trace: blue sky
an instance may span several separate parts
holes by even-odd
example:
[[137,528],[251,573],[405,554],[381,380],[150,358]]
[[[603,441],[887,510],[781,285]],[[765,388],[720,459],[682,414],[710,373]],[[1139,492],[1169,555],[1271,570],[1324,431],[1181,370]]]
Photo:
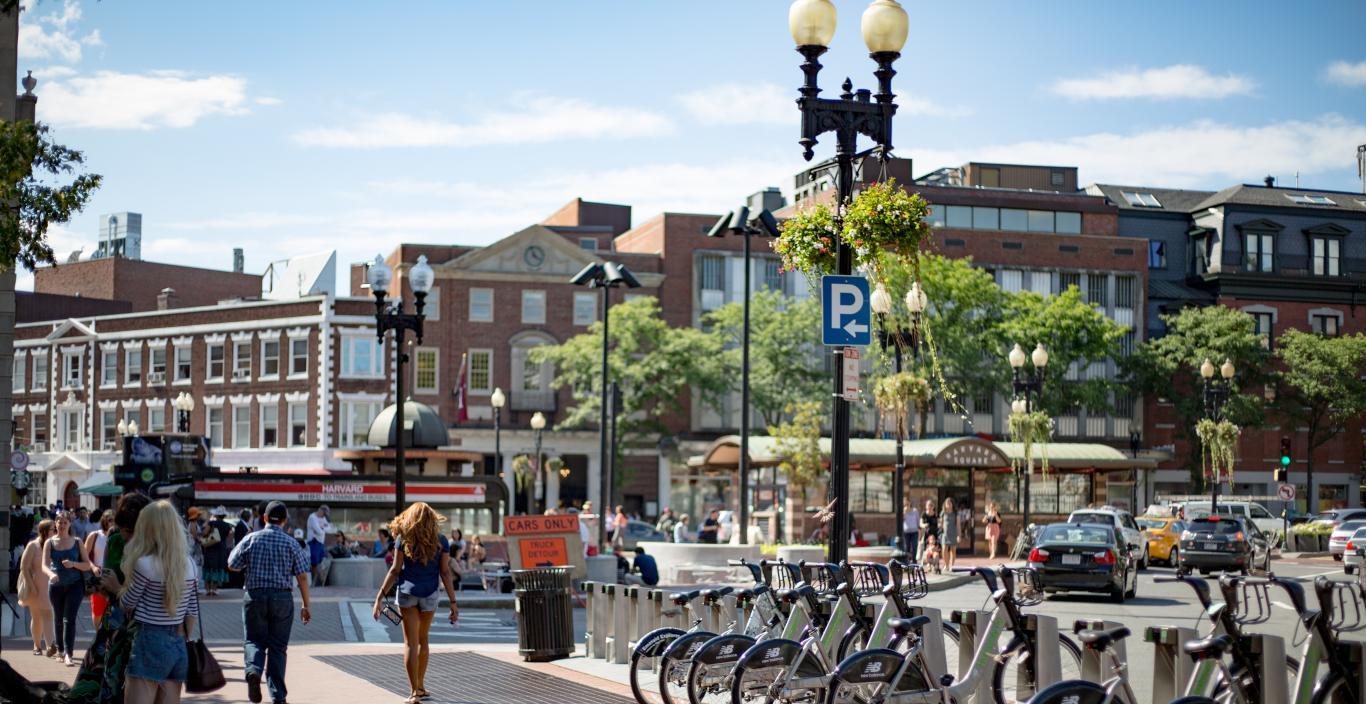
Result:
[[[633,0],[266,3],[32,0],[22,20],[20,67],[38,77],[38,115],[63,143],[83,150],[106,183],[86,213],[52,235],[60,259],[76,248],[93,249],[97,214],[127,210],[143,213],[144,258],[226,268],[234,245],[246,248],[248,271],[260,271],[272,259],[336,248],[340,265],[388,251],[400,241],[483,244],[509,234],[575,197],[634,205],[636,223],[663,210],[719,213],[768,184],[788,188],[801,165],[794,98],[801,76],[786,25],[787,0]],[[1213,188],[1275,176],[1283,183],[1356,190],[1355,144],[1366,143],[1366,2],[935,3],[906,2],[912,33],[898,67],[897,155],[914,159],[916,173],[973,160],[1079,165],[1082,181]],[[821,78],[829,96],[846,74],[865,87],[874,80],[858,28],[864,0],[836,0],[841,21]]]

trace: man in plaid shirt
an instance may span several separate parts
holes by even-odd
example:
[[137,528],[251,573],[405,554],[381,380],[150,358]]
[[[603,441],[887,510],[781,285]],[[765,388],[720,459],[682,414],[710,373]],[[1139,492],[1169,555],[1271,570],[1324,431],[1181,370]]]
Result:
[[297,582],[302,598],[301,622],[306,625],[311,621],[308,577],[310,570],[308,553],[283,529],[288,521],[288,510],[283,503],[274,500],[265,509],[266,525],[264,529],[250,533],[235,547],[229,558],[229,570],[245,572],[244,618],[246,634],[244,648],[248,699],[254,703],[262,702],[261,683],[263,669],[274,704],[286,704],[285,666],[287,648],[291,633],[293,612],[292,582]]

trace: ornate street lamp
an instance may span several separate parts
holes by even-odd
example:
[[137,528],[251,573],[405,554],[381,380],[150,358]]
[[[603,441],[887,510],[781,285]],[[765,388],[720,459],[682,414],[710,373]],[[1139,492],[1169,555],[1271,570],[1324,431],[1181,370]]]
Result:
[[501,412],[506,403],[506,397],[500,386],[496,387],[490,398],[495,434],[495,451],[494,474],[502,481],[507,489],[508,501],[506,515],[513,515],[515,511],[515,480],[510,477],[503,477],[501,446]]
[[[530,426],[535,432],[535,482],[541,485],[541,496],[543,505],[547,498],[546,487],[544,481],[543,473],[542,438],[544,429],[546,425],[546,419],[542,412],[536,411],[530,421]],[[532,513],[532,507],[528,506],[528,513]]]
[[[918,359],[919,331],[920,318],[928,302],[927,296],[917,281],[913,283],[905,298],[907,308],[911,315],[911,326],[908,330],[897,325],[894,329],[888,327],[887,317],[892,311],[893,304],[892,297],[880,282],[870,295],[870,309],[878,316],[880,345],[885,353],[889,345],[893,348],[895,373],[902,373],[902,352],[904,347],[910,347],[913,359]],[[904,525],[904,478],[905,466],[903,442],[903,432],[907,418],[897,417],[895,447],[895,477],[892,498],[895,509],[895,525],[896,537],[893,544],[900,545],[903,551],[913,550],[914,546],[901,545],[905,532]]]
[[[875,64],[878,90],[875,95],[866,89],[855,92],[851,81],[846,79],[839,99],[819,98],[818,75],[822,67],[818,58],[827,51],[836,29],[837,11],[831,0],[795,0],[789,9],[789,28],[798,52],[805,58],[801,66],[805,79],[797,102],[802,118],[801,144],[804,158],[811,161],[819,136],[827,132],[836,133],[836,227],[840,226],[853,189],[853,167],[859,133],[874,139],[884,164],[892,149],[892,122],[897,109],[890,85],[895,72],[892,66],[903,48],[908,32],[908,16],[896,0],[874,0],[862,14],[862,36]],[[837,563],[846,559],[850,527],[849,502],[849,403],[842,398],[842,364],[835,364],[833,377],[834,387],[831,460],[831,491],[834,507],[828,559]],[[852,274],[852,249],[841,240],[836,253],[837,274]],[[843,357],[843,347],[833,352]]]
[[396,352],[395,381],[396,397],[394,425],[395,473],[395,516],[403,512],[406,501],[406,459],[404,449],[404,434],[406,419],[406,401],[404,397],[404,365],[409,360],[404,345],[404,331],[412,330],[418,344],[422,343],[425,299],[433,284],[434,274],[424,255],[419,256],[416,264],[408,271],[409,284],[415,298],[414,313],[404,313],[402,296],[396,296],[392,303],[385,302],[393,276],[392,270],[378,254],[366,273],[375,300],[377,336],[382,346],[387,331],[393,330],[395,334]]
[[196,404],[195,399],[188,393],[183,391],[174,399],[172,404],[177,413],[177,422],[178,432],[183,433],[190,433],[190,418]]
[[[1237,371],[1229,358],[1218,368],[1220,379],[1215,377],[1216,368],[1207,357],[1198,368],[1203,381],[1204,407],[1206,417],[1216,423],[1223,419],[1224,407],[1230,395],[1231,381]],[[1219,484],[1218,463],[1214,463],[1214,475],[1211,479],[1211,515],[1217,515],[1217,507]]]
[[[1034,397],[1041,394],[1044,378],[1044,372],[1049,360],[1049,356],[1042,343],[1038,343],[1033,351],[1028,357],[1034,367],[1026,372],[1023,368],[1026,361],[1026,354],[1017,342],[1007,356],[1013,371],[1013,390],[1017,397],[1012,403],[1012,413],[1032,413],[1034,405]],[[1031,479],[1033,466],[1025,466],[1023,473],[1023,499],[1022,524],[1028,530],[1031,506]],[[1011,438],[1018,443],[1020,438]]]

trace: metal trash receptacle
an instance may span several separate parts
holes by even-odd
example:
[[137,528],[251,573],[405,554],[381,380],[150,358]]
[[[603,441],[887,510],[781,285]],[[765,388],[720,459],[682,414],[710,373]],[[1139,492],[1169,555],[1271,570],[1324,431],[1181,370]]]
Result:
[[512,571],[517,619],[519,653],[526,661],[545,661],[569,657],[574,652],[573,619],[571,596],[571,567],[558,567]]

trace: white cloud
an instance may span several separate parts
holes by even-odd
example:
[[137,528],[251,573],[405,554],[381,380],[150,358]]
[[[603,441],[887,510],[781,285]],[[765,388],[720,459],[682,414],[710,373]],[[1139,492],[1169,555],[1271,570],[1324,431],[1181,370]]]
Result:
[[387,113],[360,120],[357,124],[345,127],[316,127],[296,133],[293,140],[304,146],[359,148],[453,146],[473,146],[542,143],[570,139],[655,136],[672,132],[672,122],[664,115],[629,107],[596,105],[580,99],[525,95],[514,97],[511,110],[487,113],[468,123],[460,123],[438,118],[423,118],[401,113]]
[[255,104],[263,106],[275,106],[283,103],[282,99],[275,97],[264,96],[253,99]]
[[213,75],[198,77],[179,71],[155,71],[139,74],[101,71],[91,76],[77,76],[51,81],[42,92],[42,120],[61,126],[114,129],[151,129],[159,127],[185,128],[210,115],[238,115],[247,112],[246,79],[229,75]]
[[1347,86],[1359,86],[1366,85],[1366,60],[1354,63],[1350,63],[1346,61],[1337,61],[1331,64],[1326,70],[1326,77],[1331,82]]
[[1238,95],[1251,94],[1256,84],[1249,78],[1230,73],[1222,76],[1212,75],[1201,66],[1179,64],[1166,67],[1145,69],[1131,68],[1107,72],[1093,78],[1061,79],[1052,85],[1053,92],[1066,97],[1079,100],[1094,99],[1098,100],[1138,98],[1170,99],[1181,98],[1200,98],[1215,99]]
[[970,160],[991,162],[1068,164],[1080,167],[1082,182],[1145,183],[1174,187],[1221,187],[1232,182],[1258,182],[1263,175],[1317,174],[1352,168],[1357,144],[1366,143],[1366,124],[1337,115],[1326,115],[1315,120],[1279,122],[1255,127],[1235,126],[1206,121],[1127,134],[1101,133],[1056,140],[1038,140],[951,150],[904,150],[926,170],[937,166],[962,164]]
[[[687,93],[677,98],[683,107],[700,122],[707,125],[770,125],[789,126],[797,123],[796,90],[771,83],[741,84],[737,83],[727,83]],[[963,116],[972,113],[967,108],[941,105],[926,99],[900,95],[897,99],[899,115],[939,117]]]
[[59,12],[41,16],[34,16],[27,13],[22,16],[19,37],[19,57],[25,59],[55,59],[74,64],[81,60],[84,47],[103,45],[98,28],[81,37],[74,26],[80,21],[82,14],[79,3],[74,0],[66,0]]

